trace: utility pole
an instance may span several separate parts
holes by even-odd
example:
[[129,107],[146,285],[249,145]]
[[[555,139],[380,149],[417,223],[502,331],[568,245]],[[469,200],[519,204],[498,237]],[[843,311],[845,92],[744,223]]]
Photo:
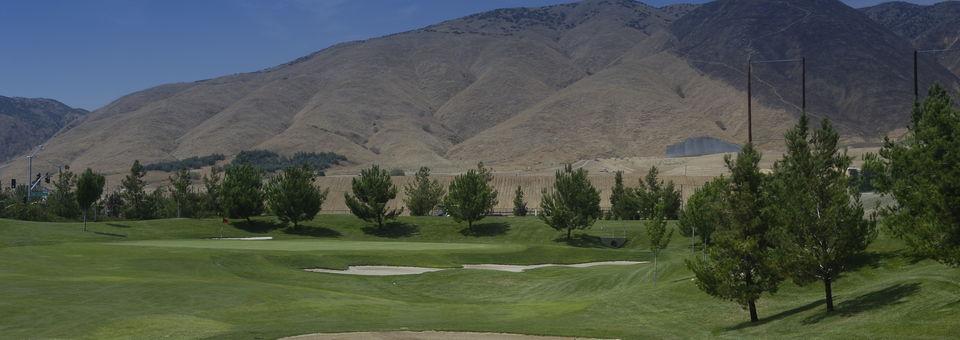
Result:
[[753,140],[752,135],[752,63],[752,56],[748,59],[747,76],[747,104],[748,108],[747,112],[748,138],[748,144],[752,144]]
[[747,101],[748,107],[747,114],[748,136],[748,143],[753,143],[752,124],[752,64],[782,63],[797,62],[801,63],[801,72],[802,102],[801,106],[803,113],[806,113],[806,69],[805,56],[798,59],[763,60],[755,61],[751,57],[748,61],[747,72]]
[[28,184],[27,191],[25,199],[25,203],[29,203],[31,197],[33,186],[33,181],[31,180],[32,176],[32,160],[36,155],[40,151],[44,149],[44,146],[41,144],[29,155],[26,157],[28,160],[28,171],[26,179]]
[[914,50],[913,67],[913,75],[914,87],[915,103],[919,103],[919,71],[918,58],[919,54],[930,54],[944,52],[953,52],[960,51],[960,47],[956,47],[954,48],[941,49],[919,50]]

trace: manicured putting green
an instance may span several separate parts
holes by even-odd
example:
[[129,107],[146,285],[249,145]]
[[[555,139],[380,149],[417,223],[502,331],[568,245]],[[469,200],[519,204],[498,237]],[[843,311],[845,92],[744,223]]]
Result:
[[356,241],[324,240],[298,240],[262,240],[252,241],[230,240],[150,240],[106,243],[114,245],[162,247],[195,248],[282,251],[416,251],[439,250],[515,250],[523,248],[515,245],[495,244],[465,243],[402,242]]

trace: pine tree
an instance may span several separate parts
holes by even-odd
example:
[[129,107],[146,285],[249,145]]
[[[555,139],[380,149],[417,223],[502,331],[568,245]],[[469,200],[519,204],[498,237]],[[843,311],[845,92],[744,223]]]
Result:
[[54,189],[48,198],[48,203],[53,213],[58,216],[70,219],[76,218],[80,215],[81,209],[77,203],[76,192],[74,191],[77,181],[76,176],[67,168],[60,172],[54,184]]
[[925,100],[913,109],[912,124],[902,142],[887,141],[878,155],[868,155],[864,173],[875,173],[874,184],[879,193],[895,198],[897,204],[881,211],[885,223],[896,236],[903,239],[912,251],[918,255],[928,257],[950,266],[960,267],[960,193],[960,158],[956,150],[960,150],[960,110],[955,109],[948,92],[938,85],[931,88]]
[[513,202],[513,212],[514,216],[520,216],[518,217],[526,216],[528,212],[527,204],[524,199],[524,194],[522,190],[521,186],[518,186],[515,192],[515,196]]
[[623,180],[623,171],[618,171],[615,175],[615,183],[611,191],[610,201],[611,203],[611,218],[618,220],[637,220],[640,216],[641,205],[640,200],[634,189],[625,186]]
[[487,214],[498,202],[498,194],[489,183],[492,179],[489,171],[480,163],[477,170],[470,170],[463,174],[456,176],[449,186],[448,193],[444,201],[444,207],[457,223],[466,221],[468,225],[468,230],[472,231],[474,222],[484,218]]
[[91,206],[102,196],[105,184],[105,178],[100,174],[95,173],[88,167],[80,176],[77,182],[76,202],[82,211],[84,226],[84,231],[86,231],[86,225],[88,212]]
[[716,222],[716,229],[713,235],[714,242],[709,249],[710,256],[706,259],[686,260],[687,265],[696,276],[697,287],[710,295],[723,299],[734,301],[749,310],[751,322],[759,321],[756,308],[756,302],[764,292],[775,292],[783,279],[776,265],[772,251],[774,246],[769,218],[764,213],[766,206],[764,199],[765,193],[765,178],[760,171],[758,166],[761,156],[749,143],[741,151],[736,160],[726,156],[725,161],[731,173],[723,210],[724,217]]
[[264,197],[262,189],[262,171],[254,166],[247,164],[229,166],[226,170],[221,189],[221,202],[226,216],[232,218],[243,218],[250,222],[250,217],[260,215],[264,209]]
[[688,200],[685,208],[681,213],[679,218],[681,235],[688,237],[696,237],[701,241],[703,252],[706,253],[706,248],[711,242],[712,235],[715,229],[716,225],[723,223],[726,194],[726,189],[729,184],[728,180],[722,176],[712,180],[696,190]]
[[654,254],[654,284],[656,283],[657,277],[657,266],[659,254],[668,246],[674,232],[671,228],[668,233],[665,212],[666,208],[663,203],[659,203],[654,209],[654,213],[652,217],[645,222],[651,249]]
[[374,164],[370,168],[362,170],[360,176],[352,179],[352,193],[344,193],[345,201],[352,214],[361,219],[368,222],[375,222],[378,228],[382,228],[386,220],[394,219],[402,213],[402,209],[391,209],[387,207],[388,202],[396,197],[397,189],[392,182],[389,172]]
[[405,189],[406,197],[404,201],[412,216],[425,216],[430,214],[442,201],[445,191],[442,185],[436,180],[430,180],[430,169],[427,167],[421,167],[416,174],[413,182],[406,184]]
[[190,197],[190,193],[189,189],[191,182],[190,173],[185,169],[180,169],[174,176],[170,176],[168,179],[171,183],[171,191],[172,197],[176,204],[176,217],[181,219],[184,206],[186,206]]
[[661,193],[663,182],[658,178],[659,174],[659,169],[655,166],[650,168],[646,176],[641,181],[641,185],[642,189],[638,188],[638,197],[642,197],[640,213],[641,218],[649,218],[653,216],[655,207],[660,201],[662,197]]
[[121,184],[123,201],[123,216],[128,219],[146,219],[150,216],[151,209],[148,205],[144,181],[145,171],[139,160],[135,160],[128,175],[122,180]]
[[589,228],[601,215],[600,204],[600,193],[589,181],[587,171],[581,168],[574,171],[571,165],[567,165],[562,171],[557,171],[553,191],[544,190],[541,205],[543,212],[539,217],[548,225],[559,231],[566,231],[568,241],[572,239],[572,230]]
[[832,285],[847,268],[852,259],[863,252],[876,235],[873,223],[864,219],[864,210],[861,203],[859,189],[846,174],[852,159],[838,149],[839,136],[827,119],[823,121],[820,129],[811,136],[808,129],[809,120],[804,114],[796,126],[786,134],[788,152],[774,167],[770,210],[777,226],[778,251],[782,268],[800,286],[819,281],[823,283],[826,297],[826,310],[834,310]]
[[270,181],[266,188],[266,195],[271,211],[284,223],[292,223],[294,227],[298,226],[299,222],[312,220],[320,210],[328,194],[328,190],[321,190],[314,185],[316,174],[308,164],[297,166],[288,167]]
[[222,198],[222,179],[220,175],[220,171],[216,168],[213,168],[209,175],[204,175],[203,180],[204,192],[201,198],[202,209],[207,213],[211,213],[218,216],[223,215]]

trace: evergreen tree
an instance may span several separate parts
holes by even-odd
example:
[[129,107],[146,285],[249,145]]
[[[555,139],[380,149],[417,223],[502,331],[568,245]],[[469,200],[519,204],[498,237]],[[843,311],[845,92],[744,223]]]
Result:
[[386,220],[394,219],[402,213],[402,209],[391,209],[387,207],[388,202],[396,197],[397,189],[392,182],[389,172],[374,164],[370,168],[362,170],[360,176],[352,179],[352,193],[344,193],[345,201],[352,214],[361,219],[368,222],[375,222],[378,228],[382,228]]
[[712,180],[696,190],[692,196],[688,199],[686,207],[681,213],[679,218],[681,235],[688,237],[696,237],[701,241],[704,254],[706,253],[706,248],[711,242],[712,235],[716,226],[723,223],[726,194],[726,190],[729,184],[728,180],[722,176]]
[[656,283],[657,277],[657,266],[659,253],[668,246],[674,231],[671,229],[667,232],[667,223],[665,213],[666,206],[661,202],[655,207],[653,217],[646,222],[646,227],[650,244],[651,250],[654,254],[654,284]]
[[854,257],[864,252],[866,248],[876,235],[873,223],[864,219],[864,210],[860,201],[859,189],[846,174],[852,159],[844,153],[840,153],[838,146],[839,136],[827,119],[823,121],[820,129],[810,136],[807,116],[803,115],[797,125],[786,134],[788,153],[774,165],[770,211],[777,225],[778,251],[782,268],[799,286],[819,281],[823,283],[826,297],[826,310],[833,311],[832,285]]
[[514,216],[526,216],[528,212],[527,204],[524,199],[524,194],[522,190],[521,186],[518,186],[515,192],[515,196],[513,202],[513,212]]
[[312,220],[320,210],[328,194],[328,190],[321,190],[314,185],[316,174],[308,164],[298,166],[288,167],[280,174],[271,180],[266,189],[266,195],[271,211],[284,223],[292,223],[294,227],[298,226],[299,222]]
[[488,212],[498,203],[498,194],[489,183],[492,177],[487,169],[480,163],[477,170],[470,170],[463,174],[456,176],[449,186],[448,193],[444,201],[444,206],[457,223],[467,221],[469,231],[473,229],[473,223],[485,217]]
[[623,176],[623,172],[618,170],[615,174],[615,183],[612,189],[610,199],[611,205],[610,218],[617,220],[636,220],[640,218],[641,203],[636,191],[624,185]]
[[135,160],[128,175],[121,181],[121,194],[124,202],[123,207],[123,216],[128,219],[147,219],[151,214],[152,207],[148,207],[147,196],[145,189],[145,184],[143,178],[145,175],[145,171],[139,160]]
[[249,222],[251,216],[256,216],[262,214],[264,207],[264,200],[262,188],[262,171],[254,166],[247,164],[233,165],[226,170],[221,189],[221,202],[226,216],[230,218],[244,218]]
[[118,191],[114,191],[108,195],[104,203],[104,207],[106,211],[107,216],[114,218],[120,218],[124,209],[124,203],[122,194]]
[[659,177],[659,169],[655,166],[650,168],[647,174],[643,179],[641,184],[644,189],[640,192],[644,192],[641,210],[641,218],[649,218],[653,216],[655,207],[660,201],[662,197],[661,193],[663,184]]
[[84,231],[86,231],[87,216],[91,206],[102,196],[105,184],[105,177],[100,174],[95,173],[88,167],[80,176],[77,182],[76,202],[82,211],[84,226]]
[[600,193],[589,181],[587,171],[581,168],[574,171],[571,165],[567,165],[563,171],[557,171],[553,191],[544,190],[541,206],[543,211],[540,217],[545,223],[559,231],[567,230],[567,240],[572,240],[572,230],[589,228],[601,215],[600,204]]
[[191,182],[190,173],[185,169],[181,169],[174,175],[168,178],[171,183],[171,191],[172,197],[176,205],[176,217],[179,218],[183,217],[183,211],[185,206],[187,206],[190,199],[190,192],[189,190]]
[[218,216],[223,214],[222,197],[222,179],[218,168],[214,167],[211,171],[209,175],[204,175],[203,179],[204,193],[202,194],[201,201],[202,209],[207,213],[211,213]]
[[741,151],[736,159],[725,157],[726,164],[731,173],[723,209],[723,218],[715,222],[716,228],[713,234],[713,243],[709,249],[710,257],[706,259],[686,260],[687,266],[695,273],[697,286],[710,295],[723,299],[734,301],[749,310],[751,322],[759,321],[756,308],[756,302],[764,292],[775,292],[783,279],[776,265],[772,251],[774,246],[769,218],[764,213],[766,206],[764,199],[765,193],[765,179],[758,167],[761,156],[749,143]]
[[667,219],[675,220],[679,218],[679,214],[681,209],[682,200],[680,191],[676,189],[676,187],[673,181],[668,181],[665,186],[661,189],[659,200],[664,206],[664,214]]
[[48,203],[53,213],[58,216],[70,219],[76,218],[80,213],[80,208],[77,203],[76,195],[74,188],[77,182],[76,176],[67,168],[60,172],[57,178],[54,182],[54,189],[48,198]]
[[913,252],[951,266],[960,267],[960,197],[960,158],[957,153],[960,148],[960,110],[956,110],[946,90],[938,85],[931,88],[926,99],[914,108],[908,133],[902,142],[897,143],[887,140],[879,155],[868,155],[864,173],[875,173],[874,184],[878,192],[896,199],[897,205],[881,210],[885,223],[896,236],[902,238]]
[[406,197],[404,201],[412,216],[425,216],[430,214],[436,206],[442,202],[445,190],[441,184],[436,180],[429,179],[430,173],[429,167],[421,167],[416,174],[413,182],[406,184],[405,189]]

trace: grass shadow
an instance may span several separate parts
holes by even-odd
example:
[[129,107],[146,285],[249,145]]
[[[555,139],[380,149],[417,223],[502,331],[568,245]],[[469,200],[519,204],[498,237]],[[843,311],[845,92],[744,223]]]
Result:
[[371,226],[363,227],[362,230],[365,234],[381,237],[394,238],[409,237],[419,233],[419,226],[414,224],[399,222],[388,222],[381,227]]
[[318,227],[314,227],[302,225],[292,226],[283,230],[284,233],[289,234],[295,235],[317,237],[332,238],[336,238],[342,236],[340,232],[329,228],[317,226]]
[[854,256],[848,264],[850,271],[855,271],[867,267],[874,269],[880,268],[883,264],[896,257],[901,256],[896,252],[867,252]]
[[282,223],[271,221],[261,221],[257,220],[249,221],[243,220],[245,221],[240,221],[231,223],[231,227],[232,226],[238,229],[246,231],[252,233],[266,233],[283,227]]
[[116,223],[105,223],[105,225],[117,228],[132,228],[132,226],[124,224]]
[[94,231],[93,233],[99,235],[115,237],[126,238],[127,236],[127,235],[111,233]]
[[494,236],[503,235],[507,233],[511,228],[509,224],[503,223],[485,223],[481,224],[475,224],[472,229],[470,228],[464,228],[460,230],[460,234],[467,236],[481,237],[486,236]]
[[803,312],[813,309],[825,304],[825,300],[819,300],[808,304],[791,309],[763,318],[756,322],[748,322],[750,321],[743,322],[731,327],[726,328],[727,331],[738,330],[751,327],[758,326],[774,321],[778,320]]
[[610,248],[605,244],[604,244],[601,238],[597,236],[588,235],[584,234],[578,234],[571,237],[573,238],[567,239],[565,235],[557,238],[554,241],[558,243],[565,243],[570,246],[584,248]]
[[920,291],[920,283],[911,283],[907,284],[898,284],[872,292],[864,294],[852,299],[844,301],[837,305],[834,312],[824,312],[807,318],[802,322],[805,324],[811,324],[816,323],[833,316],[852,316],[867,311],[897,304],[903,303],[903,299]]

